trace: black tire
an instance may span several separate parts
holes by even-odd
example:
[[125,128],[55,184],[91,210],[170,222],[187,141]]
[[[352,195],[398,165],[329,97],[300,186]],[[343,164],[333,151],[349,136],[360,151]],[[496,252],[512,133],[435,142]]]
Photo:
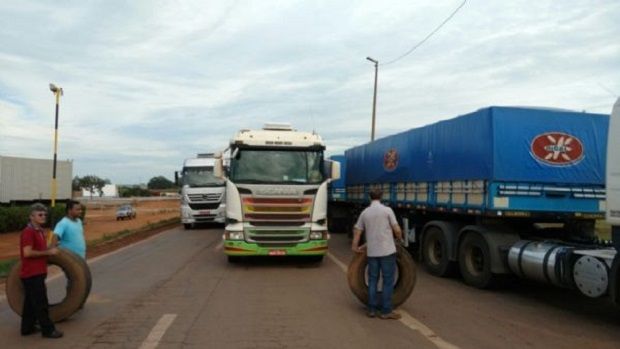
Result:
[[[397,259],[398,277],[394,288],[394,292],[392,298],[392,305],[395,308],[404,303],[411,294],[415,286],[417,278],[417,268],[415,263],[405,248],[397,244]],[[354,255],[348,267],[347,276],[350,289],[359,300],[364,304],[368,304],[368,288],[365,276],[367,264],[367,258],[365,253],[358,253]]]
[[459,246],[458,260],[459,262],[459,267],[465,283],[471,286],[483,289],[492,287],[495,283],[496,279],[491,270],[491,263],[492,263],[489,246],[484,238],[479,233],[471,232],[467,232]]
[[616,306],[620,308],[620,254],[617,254],[614,259],[610,272],[610,278],[609,291],[610,297],[612,301]]
[[242,261],[242,257],[240,256],[233,256],[229,255],[228,257],[227,255],[228,263],[235,264],[237,264],[241,262]]
[[422,262],[426,270],[433,275],[443,277],[452,275],[456,269],[455,263],[449,259],[449,247],[447,238],[444,232],[439,227],[432,226],[425,232],[422,245]]
[[184,223],[183,225],[185,230],[190,230],[192,228],[192,224],[188,223]]
[[[48,264],[57,265],[62,269],[69,282],[66,295],[60,303],[50,305],[49,311],[50,319],[54,322],[58,322],[66,319],[70,317],[82,307],[86,300],[92,284],[90,272],[86,263],[78,256],[64,249],[59,249],[59,253],[53,256],[48,256]],[[23,309],[24,295],[23,285],[19,276],[21,264],[19,261],[11,270],[6,283],[6,294],[8,303],[14,312],[21,316]]]
[[305,256],[304,259],[305,259],[310,263],[318,263],[316,264],[322,263],[323,259],[324,259],[324,255],[312,255],[310,256]]

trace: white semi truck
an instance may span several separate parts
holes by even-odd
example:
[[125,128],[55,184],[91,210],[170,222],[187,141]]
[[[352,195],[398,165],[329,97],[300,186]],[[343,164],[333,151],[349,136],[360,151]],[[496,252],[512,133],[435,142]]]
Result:
[[181,221],[186,229],[191,229],[195,224],[211,222],[224,223],[225,219],[225,181],[215,176],[213,172],[215,161],[213,153],[207,153],[203,154],[198,154],[196,158],[190,158],[185,160],[179,177],[179,172],[175,172],[175,180],[177,184],[181,186],[181,203],[180,207],[181,211]]
[[327,185],[330,180],[339,178],[340,168],[338,163],[323,159],[325,145],[319,134],[294,130],[289,124],[275,124],[271,123],[260,130],[240,130],[230,142],[230,162],[229,175],[225,176],[223,168],[223,157],[216,164],[216,174],[226,179],[226,224],[224,238],[224,250],[230,262],[237,262],[241,256],[261,255],[268,256],[281,256],[285,255],[306,256],[320,262],[327,252],[329,235],[327,227]]

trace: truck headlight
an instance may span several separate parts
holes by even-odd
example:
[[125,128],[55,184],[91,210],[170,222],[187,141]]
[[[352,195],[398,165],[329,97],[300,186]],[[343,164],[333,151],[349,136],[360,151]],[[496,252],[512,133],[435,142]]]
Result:
[[226,231],[225,234],[225,239],[228,240],[244,240],[244,235],[243,231]]
[[310,233],[309,239],[312,240],[324,240],[328,238],[328,235],[326,231],[314,231]]

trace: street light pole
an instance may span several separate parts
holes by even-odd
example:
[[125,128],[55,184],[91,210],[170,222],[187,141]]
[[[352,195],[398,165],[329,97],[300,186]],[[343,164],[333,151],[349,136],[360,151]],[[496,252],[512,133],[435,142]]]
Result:
[[57,171],[57,153],[58,135],[59,113],[59,106],[60,98],[63,94],[63,89],[51,83],[49,85],[50,90],[54,93],[56,101],[55,108],[55,117],[54,140],[53,168],[52,176],[51,197],[51,208],[55,207],[56,196],[57,192],[57,183],[56,179]]
[[374,141],[375,137],[375,133],[376,113],[376,107],[377,89],[378,67],[378,61],[370,57],[366,57],[367,60],[373,63],[374,63],[375,69],[374,86],[373,101],[372,118],[371,137],[371,141]]

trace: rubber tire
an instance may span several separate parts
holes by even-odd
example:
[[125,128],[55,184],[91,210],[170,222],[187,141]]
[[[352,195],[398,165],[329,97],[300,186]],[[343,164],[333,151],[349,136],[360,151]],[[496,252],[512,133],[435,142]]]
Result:
[[188,223],[184,223],[186,224],[183,224],[185,230],[191,230],[192,228],[192,224]]
[[233,264],[237,264],[241,262],[242,261],[242,257],[240,256],[233,256],[229,255],[228,257],[227,255],[228,263]]
[[309,256],[305,256],[304,259],[310,263],[314,263],[318,264],[322,263],[323,259],[324,259],[324,255],[313,255]]
[[[92,284],[92,280],[88,266],[82,258],[67,250],[59,248],[59,253],[53,256],[48,256],[48,264],[57,265],[62,269],[66,277],[71,280],[71,284],[64,299],[59,303],[50,305],[49,310],[50,319],[54,322],[59,322],[68,318],[77,312],[82,307],[86,300],[90,291]],[[24,296],[23,285],[19,276],[21,266],[21,262],[17,262],[10,272],[6,282],[6,294],[7,300],[12,310],[16,313],[21,316],[23,308]]]
[[[392,300],[392,304],[395,309],[406,301],[412,293],[416,283],[417,277],[417,268],[415,263],[406,249],[398,243],[397,248],[397,264],[399,273],[399,277],[395,285]],[[365,275],[367,264],[367,257],[365,253],[356,253],[353,257],[348,267],[347,276],[349,286],[354,295],[364,304],[368,305],[368,287],[365,280]]]
[[[444,233],[440,228],[432,226],[425,232],[422,245],[422,262],[425,268],[430,274],[441,277],[444,277],[452,275],[456,269],[455,263],[449,259],[448,242]],[[434,262],[431,258],[429,254],[434,252],[429,251],[434,248],[430,245],[436,242],[440,244],[441,252],[441,256],[432,259],[438,259],[438,262]]]
[[[466,284],[478,288],[484,289],[493,287],[496,280],[491,270],[491,258],[489,246],[484,238],[480,234],[473,232],[468,232],[464,237],[459,246],[458,260],[461,274]],[[478,271],[474,270],[472,258],[472,248],[476,248],[481,252],[482,262],[482,270]]]
[[610,297],[615,306],[620,308],[620,254],[617,254],[614,259],[610,271],[610,276],[609,281],[610,279],[609,291]]

